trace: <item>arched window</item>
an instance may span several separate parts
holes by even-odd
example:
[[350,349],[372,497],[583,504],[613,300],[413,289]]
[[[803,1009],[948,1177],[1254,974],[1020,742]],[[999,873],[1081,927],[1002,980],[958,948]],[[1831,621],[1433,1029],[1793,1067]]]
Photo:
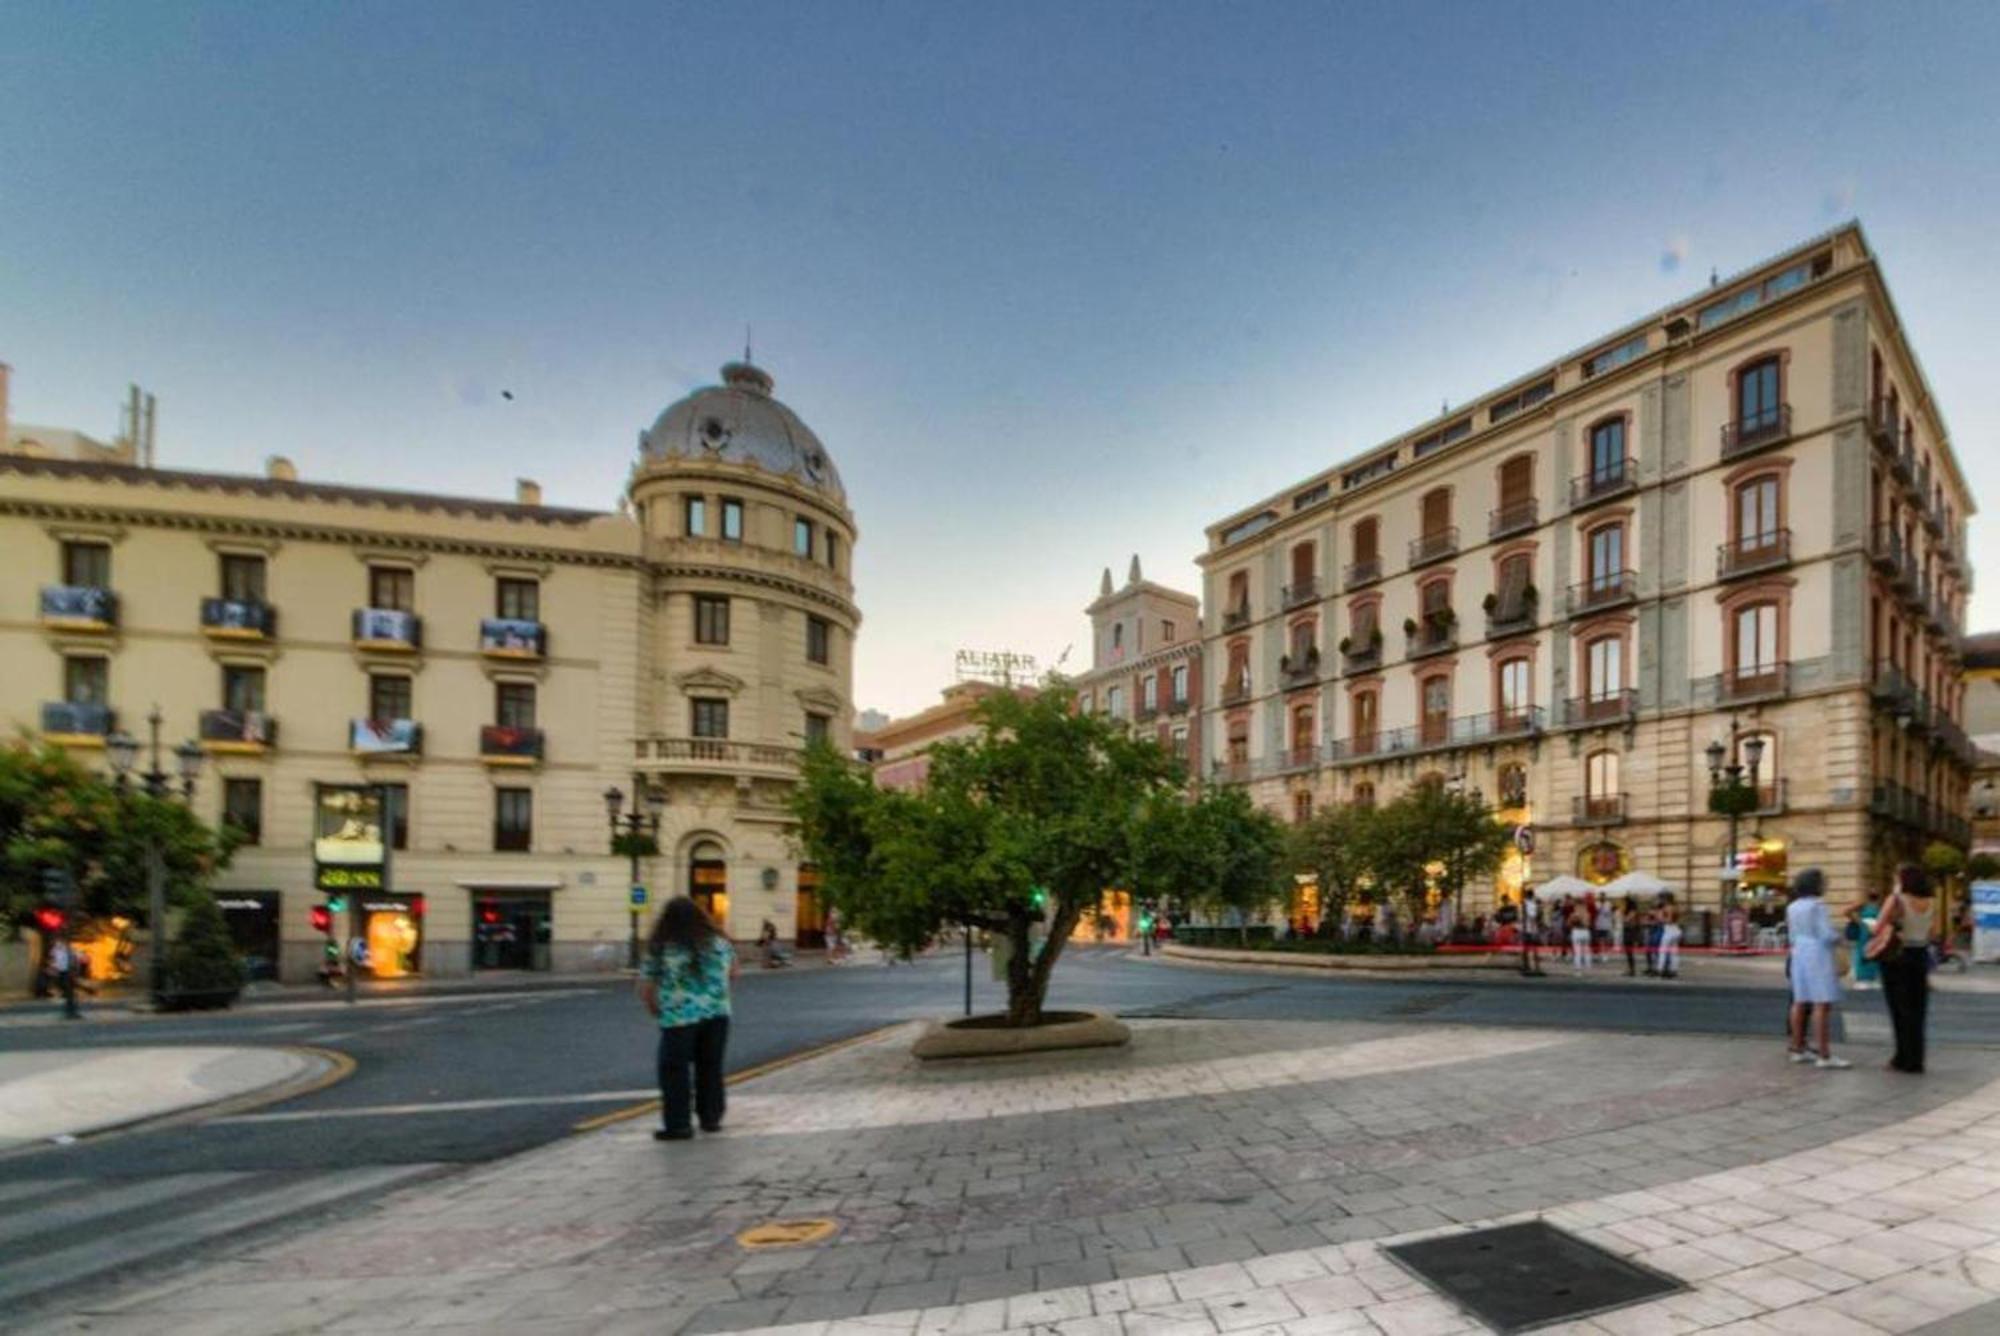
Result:
[[1114,623],[1112,627],[1112,647],[1114,651],[1121,651],[1123,647],[1123,639],[1122,635],[1123,629],[1122,623]]
[[1313,584],[1315,579],[1316,545],[1313,541],[1305,541],[1294,545],[1290,552],[1292,588],[1296,591],[1303,591]]
[[1240,765],[1248,762],[1248,742],[1249,722],[1247,717],[1232,717],[1227,723],[1226,746],[1226,760],[1233,765]]
[[1499,804],[1502,808],[1518,809],[1527,806],[1528,776],[1526,767],[1519,763],[1507,763],[1500,768],[1497,778]]
[[1606,818],[1618,815],[1622,807],[1622,795],[1620,791],[1620,757],[1616,751],[1602,750],[1590,754],[1586,759],[1585,772],[1585,803],[1586,815],[1592,818]]
[[1359,520],[1354,526],[1351,539],[1352,555],[1346,579],[1350,586],[1364,584],[1380,578],[1381,568],[1379,545],[1379,519],[1371,516]]
[[1451,527],[1451,494],[1449,488],[1438,487],[1425,494],[1421,501],[1421,532],[1426,538],[1441,534]]
[[1592,427],[1590,433],[1591,466],[1589,478],[1592,491],[1598,491],[1624,483],[1627,466],[1626,431],[1625,417],[1620,416],[1601,421]]
[[1495,566],[1493,603],[1490,612],[1490,620],[1498,627],[1532,619],[1535,613],[1532,574],[1532,556],[1526,552],[1514,552],[1501,559]]
[[1312,796],[1310,792],[1302,790],[1293,794],[1293,820],[1295,824],[1304,824],[1311,819],[1313,808]]
[[1490,527],[1494,536],[1534,527],[1537,517],[1533,486],[1534,458],[1530,453],[1511,457],[1501,465],[1499,472],[1499,508],[1495,513]]
[[1360,781],[1353,786],[1351,798],[1352,804],[1357,807],[1372,809],[1376,804],[1376,796],[1375,785],[1369,781]]
[[1247,620],[1249,616],[1249,573],[1245,571],[1236,571],[1229,576],[1227,599],[1225,606],[1225,619],[1233,621]]
[[1782,479],[1777,473],[1769,473],[1743,481],[1735,487],[1731,519],[1735,556],[1740,560],[1753,560],[1776,553],[1782,541]]
[[1625,594],[1626,570],[1625,566],[1626,530],[1622,520],[1589,529],[1587,536],[1587,568],[1588,576],[1586,608],[1621,597]]
[[1315,714],[1312,706],[1304,705],[1295,708],[1291,713],[1291,742],[1292,760],[1294,764],[1304,764],[1310,762],[1316,749],[1315,736]]
[[1252,689],[1249,663],[1250,647],[1248,640],[1239,639],[1229,642],[1228,648],[1227,671],[1223,686],[1225,697],[1236,698],[1247,697]]
[[1304,617],[1292,622],[1289,628],[1289,656],[1291,668],[1294,672],[1303,671],[1316,653],[1316,618]]
[[1776,430],[1782,419],[1781,358],[1772,354],[1745,367],[1738,373],[1737,396],[1737,433],[1739,437],[1754,436]]
[[1501,660],[1496,668],[1496,693],[1497,707],[1494,725],[1497,732],[1517,731],[1527,725],[1532,707],[1531,663],[1525,655]]
[[1371,754],[1377,749],[1378,740],[1379,700],[1375,690],[1356,691],[1351,698],[1350,742],[1353,753],[1359,755]]
[[1737,690],[1754,690],[1773,685],[1783,666],[1780,641],[1781,623],[1779,606],[1774,602],[1757,602],[1738,607],[1734,613],[1731,639],[1734,685]]
[[1622,635],[1610,634],[1593,639],[1585,645],[1585,718],[1592,719],[1614,717],[1622,711],[1625,682],[1624,669],[1624,643]]

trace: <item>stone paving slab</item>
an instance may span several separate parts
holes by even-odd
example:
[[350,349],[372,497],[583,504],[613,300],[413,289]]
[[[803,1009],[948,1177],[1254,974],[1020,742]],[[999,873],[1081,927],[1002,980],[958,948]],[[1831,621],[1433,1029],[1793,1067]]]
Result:
[[[1742,1331],[1888,1331],[1938,1320],[2000,1296],[2000,1090],[1989,1054],[1944,1049],[1921,1081],[1871,1069],[1829,1074],[1789,1065],[1775,1042],[1437,1026],[1288,1022],[1138,1021],[1132,1047],[971,1063],[919,1064],[907,1056],[908,1030],[773,1074],[733,1093],[727,1132],[691,1143],[657,1145],[646,1127],[628,1123],[384,1199],[376,1210],[282,1242],[250,1246],[147,1288],[84,1297],[34,1330],[184,1332],[348,1331],[699,1332],[782,1326],[803,1336],[1039,1330],[1068,1336],[1185,1331],[1353,1331],[1425,1336],[1475,1329],[1465,1316],[1381,1253],[1385,1240],[1539,1215],[1693,1283],[1695,1291],[1567,1329],[1636,1335],[1752,1323]],[[821,1246],[751,1253],[733,1241],[750,1224],[806,1215],[837,1219],[841,1231]]]

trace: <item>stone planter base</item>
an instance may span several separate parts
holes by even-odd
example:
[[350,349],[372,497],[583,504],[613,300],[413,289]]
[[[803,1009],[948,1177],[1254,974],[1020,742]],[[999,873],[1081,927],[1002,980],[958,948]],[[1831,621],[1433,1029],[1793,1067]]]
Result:
[[973,1017],[971,1023],[932,1021],[911,1049],[918,1059],[973,1058],[1124,1045],[1130,1041],[1130,1029],[1108,1012],[1059,1013],[1063,1018],[1032,1028],[1009,1028],[995,1024],[994,1017]]

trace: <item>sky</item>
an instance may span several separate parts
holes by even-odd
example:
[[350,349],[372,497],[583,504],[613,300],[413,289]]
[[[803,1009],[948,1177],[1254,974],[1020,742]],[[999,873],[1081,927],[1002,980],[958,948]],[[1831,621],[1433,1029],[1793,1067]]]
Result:
[[[2000,115],[1991,88],[2000,4],[1448,4],[798,3],[52,4],[0,1],[0,358],[13,366],[15,420],[112,435],[128,381],[157,394],[162,465],[249,473],[282,452],[310,479],[510,498],[516,476],[539,478],[549,504],[613,507],[643,427],[754,339],[756,358],[838,461],[858,522],[856,704],[902,714],[934,702],[959,648],[1006,649],[1085,666],[1088,604],[1106,566],[1195,591],[1205,525],[1706,284],[1856,216],[1875,248],[1976,494],[2000,511],[1993,218],[2000,215]],[[1986,577],[1972,602],[1973,627],[2000,626],[2000,578]],[[1971,524],[1974,566],[1997,550],[1994,519]]]

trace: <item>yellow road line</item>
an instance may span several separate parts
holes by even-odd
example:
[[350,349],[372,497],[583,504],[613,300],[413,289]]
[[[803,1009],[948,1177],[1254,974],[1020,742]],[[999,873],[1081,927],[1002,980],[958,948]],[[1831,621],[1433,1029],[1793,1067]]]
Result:
[[[764,1062],[728,1075],[724,1084],[733,1086],[809,1060],[877,1039],[909,1023],[898,1022],[869,1031],[802,1050]],[[573,1124],[572,1133],[582,1133],[657,1112],[661,1107],[661,1100],[655,1099],[627,1106],[585,1119]]]

